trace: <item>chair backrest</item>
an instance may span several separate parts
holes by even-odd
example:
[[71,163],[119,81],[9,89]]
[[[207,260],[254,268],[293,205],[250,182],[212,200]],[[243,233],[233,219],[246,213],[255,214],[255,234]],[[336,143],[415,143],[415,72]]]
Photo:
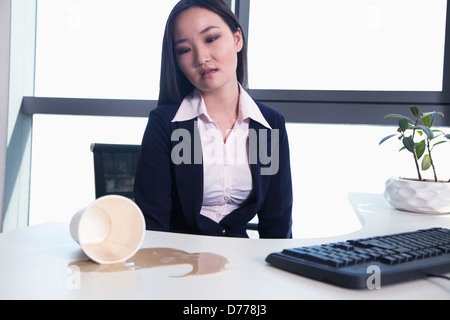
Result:
[[93,153],[94,161],[95,190],[96,198],[111,194],[121,195],[134,200],[134,181],[138,156],[140,149],[140,145],[108,144],[92,143],[90,148]]

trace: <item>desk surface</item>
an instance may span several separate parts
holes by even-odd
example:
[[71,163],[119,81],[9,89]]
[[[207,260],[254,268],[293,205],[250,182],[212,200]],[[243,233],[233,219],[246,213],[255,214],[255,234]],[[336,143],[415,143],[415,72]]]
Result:
[[71,239],[68,226],[64,223],[47,223],[0,234],[0,299],[186,299],[190,300],[203,299],[249,300],[256,299],[450,299],[450,281],[442,279],[433,278],[383,287],[379,290],[358,291],[340,288],[298,276],[273,268],[264,262],[266,256],[271,252],[280,251],[285,248],[343,240],[360,237],[407,231],[437,226],[450,228],[450,215],[425,215],[402,212],[391,209],[380,195],[350,193],[349,200],[364,226],[354,233],[325,238],[311,238],[272,240],[221,238],[147,231],[142,248],[171,248],[191,253],[213,253],[229,260],[226,270],[217,273],[179,277],[192,271],[192,265],[186,264],[113,272],[84,272],[69,266],[74,262],[87,259],[79,246]]

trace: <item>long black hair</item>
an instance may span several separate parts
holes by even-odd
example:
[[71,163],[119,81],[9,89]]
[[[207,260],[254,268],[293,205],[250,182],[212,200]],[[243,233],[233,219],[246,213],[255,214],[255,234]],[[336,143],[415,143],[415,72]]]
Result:
[[173,43],[173,25],[178,15],[182,12],[193,7],[199,7],[213,12],[219,15],[229,27],[233,34],[240,30],[242,31],[243,44],[242,50],[238,52],[237,77],[238,81],[242,84],[247,72],[247,53],[245,37],[243,33],[242,28],[237,18],[226,4],[221,0],[180,0],[172,10],[169,16],[166,24],[162,47],[160,83],[160,89],[158,105],[169,104],[179,104],[187,95],[193,91],[194,87],[185,76],[179,67],[176,58]]

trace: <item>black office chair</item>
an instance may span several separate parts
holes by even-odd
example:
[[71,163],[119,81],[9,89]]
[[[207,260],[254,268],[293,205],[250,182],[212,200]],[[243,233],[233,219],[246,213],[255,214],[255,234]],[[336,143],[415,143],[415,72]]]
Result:
[[95,190],[96,198],[111,194],[121,195],[134,200],[134,182],[137,160],[140,149],[140,145],[108,144],[92,143],[90,148],[93,153],[94,161]]
[[[137,160],[140,149],[140,145],[108,144],[92,143],[90,147],[94,157],[94,165],[95,187],[96,198],[110,194],[114,194],[121,195],[134,200],[134,181],[136,170]],[[257,230],[257,223],[247,223],[247,230]]]

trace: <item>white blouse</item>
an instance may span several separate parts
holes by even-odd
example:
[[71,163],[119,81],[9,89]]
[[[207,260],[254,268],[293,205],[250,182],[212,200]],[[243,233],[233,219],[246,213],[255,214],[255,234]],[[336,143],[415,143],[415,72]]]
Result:
[[202,145],[203,157],[204,183],[203,200],[201,214],[218,223],[227,215],[239,207],[249,196],[252,190],[252,179],[248,157],[248,139],[250,118],[258,122],[267,128],[272,129],[251,97],[240,86],[239,111],[235,125],[229,133],[225,143],[218,126],[209,116],[201,93],[196,88],[192,95],[186,97],[182,102],[172,122],[185,121],[198,117],[198,128]]

